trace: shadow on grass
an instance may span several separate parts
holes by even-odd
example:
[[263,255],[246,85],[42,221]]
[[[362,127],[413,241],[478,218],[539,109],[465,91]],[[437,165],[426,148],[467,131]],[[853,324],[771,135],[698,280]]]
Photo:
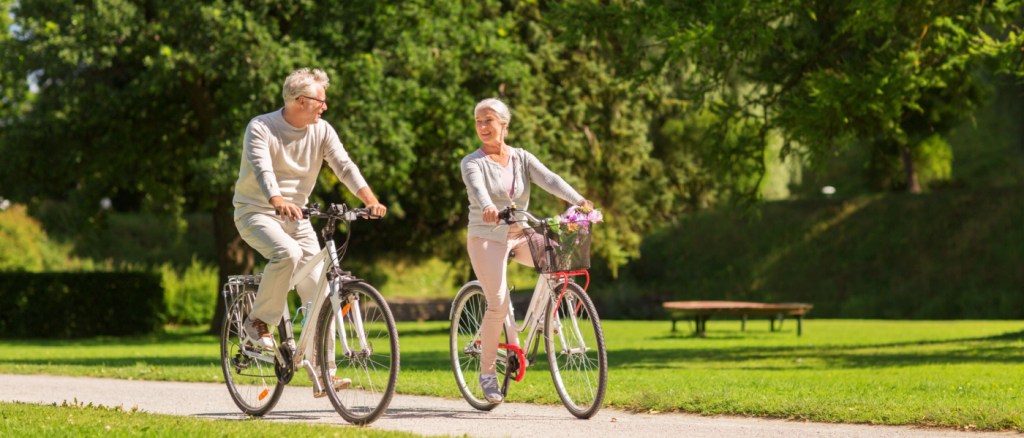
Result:
[[[973,337],[935,341],[865,344],[846,346],[774,346],[770,347],[748,346],[705,348],[692,344],[676,348],[642,349],[615,349],[608,352],[610,368],[623,367],[673,369],[690,368],[692,363],[731,362],[755,362],[749,369],[793,369],[793,367],[766,367],[757,365],[756,361],[795,361],[809,359],[825,361],[827,367],[844,368],[862,368],[940,364],[993,363],[1024,364],[1021,348],[1011,342],[1024,339],[1024,331],[984,337]],[[909,350],[915,347],[937,347],[947,347],[939,351],[925,350],[917,351]],[[998,342],[998,345],[971,345],[985,342]],[[733,336],[715,336],[716,340],[733,338]]]
[[[846,346],[761,346],[701,347],[702,339],[691,339],[685,345],[654,348],[618,348],[607,351],[610,368],[661,369],[683,369],[715,362],[734,363],[746,369],[779,369],[792,370],[802,365],[773,366],[764,362],[798,363],[804,360],[824,361],[825,367],[842,368],[862,368],[940,364],[993,363],[1024,364],[1024,356],[1016,342],[1024,338],[1024,330],[985,337],[969,337],[937,341],[865,344]],[[35,366],[61,365],[118,368],[128,368],[137,366],[220,367],[216,351],[212,350],[205,355],[147,356],[114,356],[75,358],[40,358],[7,356],[0,358],[0,364]],[[81,340],[0,340],[0,345],[52,347],[71,347],[180,344],[194,342],[215,348],[217,338],[200,329],[190,330],[176,329],[159,335],[125,338],[93,338]],[[401,353],[401,368],[407,371],[450,371],[450,363],[447,348],[439,345],[439,350]],[[400,338],[439,336],[447,334],[447,326],[435,327],[403,328]],[[545,350],[542,345],[537,353],[537,362],[530,370],[547,370]],[[749,339],[748,335],[714,335],[709,341],[737,338]],[[653,340],[682,340],[679,336],[651,338]],[[913,347],[937,347],[944,348],[938,351],[927,349],[914,351]],[[994,342],[998,344],[972,346],[972,343]],[[803,365],[818,368],[823,365]]]
[[[943,344],[969,342],[998,341],[1009,341],[1024,340],[1024,330],[1016,332],[1009,332],[997,335],[978,337],[970,337],[936,340],[856,344],[826,346],[830,348],[869,348]],[[717,332],[705,338],[699,337],[692,331],[680,331],[666,335],[646,338],[651,340],[662,341],[697,340],[707,339],[709,341],[732,340],[754,340],[756,336],[770,337],[781,336],[795,336],[795,330],[787,332],[756,333],[732,332]]]
[[432,336],[443,336],[447,337],[449,334],[449,325],[446,325],[438,327],[418,327],[412,328],[408,325],[399,325],[399,339],[415,337]]
[[150,345],[196,343],[204,344],[212,342],[219,343],[219,336],[208,333],[205,328],[187,327],[185,328],[171,328],[165,331],[146,335],[118,337],[112,336],[104,336],[84,338],[60,339],[34,338],[24,339],[0,338],[0,343],[18,346],[33,346],[48,347],[121,345]]
[[0,358],[0,365],[23,365],[44,367],[51,366],[72,366],[118,368],[131,368],[141,364],[150,367],[215,367],[219,369],[220,363],[217,358],[212,359],[208,356],[174,356],[170,357],[100,357],[78,358],[47,358],[43,359],[27,358]]

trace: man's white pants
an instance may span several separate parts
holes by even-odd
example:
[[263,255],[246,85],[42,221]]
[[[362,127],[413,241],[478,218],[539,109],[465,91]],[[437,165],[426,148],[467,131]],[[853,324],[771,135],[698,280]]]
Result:
[[[303,266],[321,250],[316,234],[309,220],[285,221],[274,215],[259,213],[250,213],[236,219],[236,226],[242,239],[269,261],[264,270],[250,318],[258,319],[274,327],[286,316],[287,293],[290,289],[289,281],[294,271]],[[316,302],[320,295],[315,288],[323,267],[317,267],[310,272],[309,276],[299,279],[295,287],[303,303]],[[308,315],[309,321],[314,321],[315,315]]]

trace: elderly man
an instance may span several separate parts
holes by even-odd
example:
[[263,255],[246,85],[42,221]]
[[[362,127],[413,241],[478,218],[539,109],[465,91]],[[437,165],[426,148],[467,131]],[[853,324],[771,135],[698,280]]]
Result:
[[[327,109],[326,92],[329,82],[328,74],[318,69],[303,68],[293,72],[283,81],[284,108],[257,116],[250,121],[244,134],[242,158],[233,201],[235,209],[234,220],[242,238],[269,261],[264,271],[252,311],[243,326],[246,340],[261,348],[275,348],[267,323],[277,325],[285,313],[289,281],[294,271],[302,266],[321,250],[316,234],[309,221],[303,219],[301,209],[306,203],[315,185],[322,164],[325,160],[337,176],[363,203],[373,215],[384,216],[387,208],[380,203],[345,150],[334,128],[320,117]],[[315,285],[321,272],[317,269],[306,278],[299,280],[296,288],[303,302],[315,301],[319,294]],[[340,389],[349,385],[351,380],[334,377],[335,388]],[[314,396],[324,396],[323,391]]]

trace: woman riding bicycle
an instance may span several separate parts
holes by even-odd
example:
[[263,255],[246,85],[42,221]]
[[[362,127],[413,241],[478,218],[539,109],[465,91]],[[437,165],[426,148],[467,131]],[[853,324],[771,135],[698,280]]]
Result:
[[499,340],[508,309],[509,295],[507,291],[506,273],[509,253],[514,251],[516,261],[527,266],[534,266],[527,246],[529,238],[518,224],[509,225],[499,222],[499,212],[510,204],[522,209],[528,208],[531,182],[563,200],[579,206],[592,207],[592,203],[584,198],[558,175],[551,171],[532,154],[521,148],[513,148],[505,143],[511,115],[507,106],[499,100],[491,98],[480,101],[475,108],[475,129],[482,146],[462,159],[461,169],[469,200],[469,215],[467,248],[473,269],[482,286],[488,304],[481,330],[482,352],[480,382],[485,398],[492,403],[500,403],[503,398],[498,386],[496,371],[496,363]]

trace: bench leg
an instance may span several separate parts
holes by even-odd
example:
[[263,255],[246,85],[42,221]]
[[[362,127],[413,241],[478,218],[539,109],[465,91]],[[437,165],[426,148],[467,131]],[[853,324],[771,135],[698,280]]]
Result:
[[671,319],[672,323],[671,332],[674,333],[677,331],[676,326],[677,319],[674,317]]
[[798,328],[797,332],[798,336],[802,336],[802,322],[803,316],[798,314],[797,319]]
[[698,331],[697,336],[702,337],[706,337],[706,323],[710,316],[706,315],[701,316],[697,316],[699,321],[698,326]]
[[741,324],[741,332],[745,332],[746,325],[747,319],[747,315],[742,315]]

